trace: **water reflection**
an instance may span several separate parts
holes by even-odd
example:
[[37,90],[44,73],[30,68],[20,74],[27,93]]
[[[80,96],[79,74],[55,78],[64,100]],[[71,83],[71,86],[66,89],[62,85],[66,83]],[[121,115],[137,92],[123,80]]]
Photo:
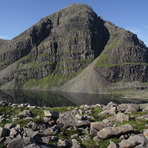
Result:
[[41,106],[55,107],[56,106],[78,106],[83,104],[87,104],[90,105],[99,103],[102,104],[106,104],[109,102],[113,101],[117,103],[124,103],[128,102],[137,103],[144,103],[148,102],[148,100],[146,100],[124,99],[116,96],[110,95],[86,94],[68,93],[58,92],[40,91],[33,91],[15,90],[0,90],[0,100],[4,100],[8,102],[15,103],[28,103],[32,105]]

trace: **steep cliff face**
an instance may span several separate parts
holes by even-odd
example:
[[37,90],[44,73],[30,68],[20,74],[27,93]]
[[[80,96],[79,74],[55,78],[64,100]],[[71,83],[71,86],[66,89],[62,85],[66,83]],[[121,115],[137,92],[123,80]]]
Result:
[[[135,81],[146,82],[148,81],[148,48],[139,40],[135,34],[118,27],[111,23],[103,20],[99,17],[96,14],[89,6],[81,4],[73,4],[65,8],[42,19],[37,23],[21,34],[5,44],[0,44],[0,84],[1,88],[12,89],[32,89],[55,90],[91,93],[105,92],[110,87],[111,87],[118,82],[126,81],[127,82]],[[85,79],[81,78],[85,75]]]
[[100,73],[105,79],[111,82],[128,81],[126,82],[137,81],[144,82],[148,82],[148,48],[144,45],[142,41],[138,40],[137,36],[134,34],[130,32],[115,26],[112,24],[106,21],[105,26],[107,27],[110,34],[110,38],[108,42],[103,51],[99,57],[97,63],[95,67],[96,71]]
[[[1,77],[0,84],[7,88],[7,87],[14,88],[18,87],[31,88],[35,85],[39,83],[38,80],[44,78],[49,79],[50,86],[54,85],[60,81],[60,84],[68,79],[72,78],[78,72],[91,63],[102,51],[108,39],[108,35],[105,35],[107,31],[104,27],[104,21],[98,18],[94,11],[89,7],[85,5],[77,5],[73,4],[68,7],[48,16],[44,18],[39,22],[15,38],[8,44],[0,49],[1,71]],[[44,86],[47,87],[48,83],[42,86],[38,89],[45,89]],[[56,82],[51,83],[50,80],[54,80],[55,78]],[[56,79],[61,79],[59,81]]]

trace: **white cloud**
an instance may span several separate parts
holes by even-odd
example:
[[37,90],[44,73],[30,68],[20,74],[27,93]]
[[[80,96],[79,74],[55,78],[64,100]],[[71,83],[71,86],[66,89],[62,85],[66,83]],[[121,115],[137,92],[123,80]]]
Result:
[[0,35],[0,39],[10,39],[8,36],[4,35]]

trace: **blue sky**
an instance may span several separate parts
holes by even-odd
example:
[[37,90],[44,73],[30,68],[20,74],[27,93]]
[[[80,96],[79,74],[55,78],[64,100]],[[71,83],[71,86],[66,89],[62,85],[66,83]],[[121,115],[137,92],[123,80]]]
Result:
[[93,9],[98,15],[98,16],[102,16],[104,20],[110,21],[116,25],[123,28],[131,31],[137,34],[140,39],[144,41],[144,42],[148,47],[148,16],[147,18],[148,12],[148,0],[1,0],[0,7],[0,38],[9,39],[11,39],[27,29],[37,22],[42,18],[63,8],[73,3],[82,3],[90,5]]

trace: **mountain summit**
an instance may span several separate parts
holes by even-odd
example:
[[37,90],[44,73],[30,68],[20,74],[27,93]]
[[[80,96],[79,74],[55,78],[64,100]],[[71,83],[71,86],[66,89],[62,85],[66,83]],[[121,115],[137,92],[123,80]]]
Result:
[[132,89],[139,90],[147,88],[148,76],[148,49],[142,41],[138,39],[136,35],[130,32],[116,26],[110,22],[105,21],[94,12],[89,6],[82,4],[73,4],[42,19],[36,24],[31,27],[27,30],[11,40],[6,42],[0,42],[0,89],[21,89],[44,90],[55,90],[71,92],[88,93],[104,93],[120,91]]

